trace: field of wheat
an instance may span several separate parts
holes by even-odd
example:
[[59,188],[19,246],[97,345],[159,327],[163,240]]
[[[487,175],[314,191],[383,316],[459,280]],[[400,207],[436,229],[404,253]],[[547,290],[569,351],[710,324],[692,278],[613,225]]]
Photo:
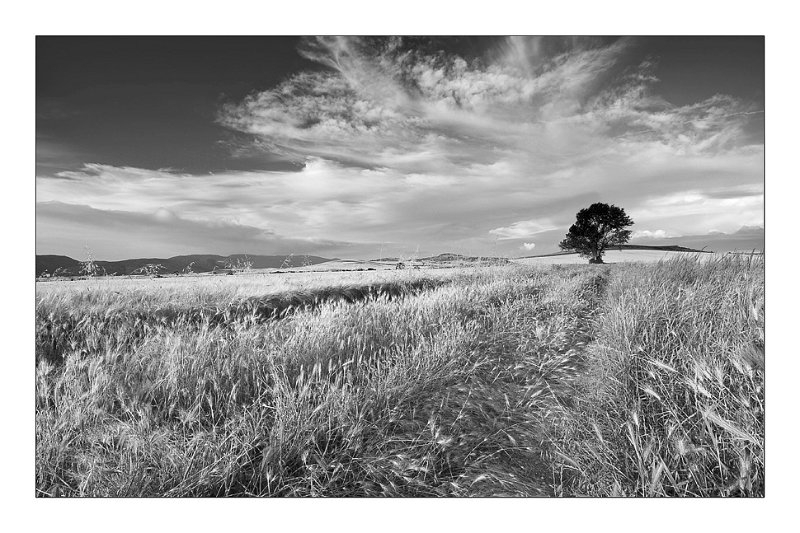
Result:
[[704,261],[689,258],[642,265],[501,266],[444,270],[310,274],[293,277],[235,276],[189,280],[101,280],[36,284],[36,496],[761,496],[764,492],[764,259],[730,257]]

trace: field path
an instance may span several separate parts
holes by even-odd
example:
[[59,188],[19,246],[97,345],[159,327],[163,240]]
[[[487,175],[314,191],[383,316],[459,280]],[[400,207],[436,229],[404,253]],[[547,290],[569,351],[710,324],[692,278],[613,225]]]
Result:
[[577,295],[581,303],[574,309],[565,326],[560,332],[560,339],[550,347],[552,351],[542,360],[541,355],[523,359],[522,371],[527,370],[526,382],[519,391],[526,412],[533,420],[534,427],[532,447],[532,463],[524,472],[538,483],[533,496],[557,496],[559,491],[554,475],[555,470],[551,461],[547,438],[539,429],[542,420],[552,415],[554,407],[558,404],[570,406],[572,402],[574,380],[586,367],[586,349],[595,339],[596,316],[600,311],[610,273],[607,267],[601,271],[594,273],[592,277],[583,283]]
[[[471,382],[472,405],[480,406],[472,415],[482,417],[492,416],[495,430],[492,437],[500,436],[504,442],[490,453],[472,463],[470,467],[468,496],[557,496],[558,492],[546,438],[541,428],[543,421],[558,411],[558,405],[570,405],[574,378],[585,368],[586,348],[595,338],[595,316],[599,313],[609,274],[608,269],[601,267],[554,294],[545,295],[539,303],[526,306],[515,313],[514,319],[519,326],[509,331],[495,331],[494,338],[486,341],[486,349],[497,351],[499,365]],[[497,406],[501,398],[505,408],[498,411]]]

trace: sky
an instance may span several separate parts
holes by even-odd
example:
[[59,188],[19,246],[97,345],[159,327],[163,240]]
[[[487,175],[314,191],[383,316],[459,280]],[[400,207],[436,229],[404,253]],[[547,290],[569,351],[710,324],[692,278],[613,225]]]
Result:
[[476,255],[525,256],[555,252],[579,209],[600,201],[623,207],[634,221],[632,244],[672,244],[723,251],[764,247],[764,39],[760,37],[88,37],[36,37],[36,253],[109,260],[199,253],[306,254],[343,258],[410,257],[449,252]]

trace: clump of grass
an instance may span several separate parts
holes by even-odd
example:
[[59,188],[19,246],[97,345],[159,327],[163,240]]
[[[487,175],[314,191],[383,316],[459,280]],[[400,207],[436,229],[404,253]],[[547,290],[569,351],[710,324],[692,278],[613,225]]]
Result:
[[558,415],[547,420],[560,491],[566,495],[623,496],[764,496],[764,265],[762,259],[726,257],[704,262],[690,258],[651,265],[628,266],[616,272],[605,296],[604,312],[598,317],[596,342],[590,347],[587,372],[577,383],[572,403],[559,407]]

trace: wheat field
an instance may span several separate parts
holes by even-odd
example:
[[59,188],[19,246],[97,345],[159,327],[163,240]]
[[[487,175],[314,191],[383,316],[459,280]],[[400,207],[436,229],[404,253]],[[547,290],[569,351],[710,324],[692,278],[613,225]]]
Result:
[[36,496],[762,496],[764,492],[764,259],[721,256],[712,260],[676,259],[648,264],[600,265],[512,265],[456,269],[134,280],[98,280],[36,284]]

